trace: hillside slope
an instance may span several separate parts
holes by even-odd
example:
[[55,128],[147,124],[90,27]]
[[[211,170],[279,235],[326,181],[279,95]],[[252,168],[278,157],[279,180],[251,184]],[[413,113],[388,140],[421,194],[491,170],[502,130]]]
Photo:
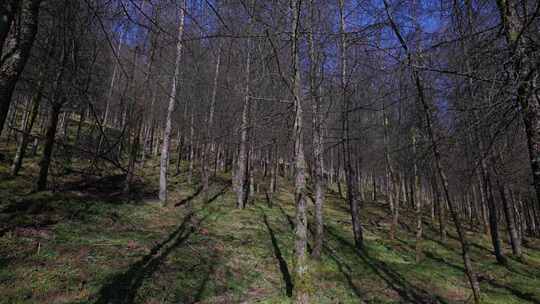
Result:
[[[106,176],[94,179],[75,178],[58,181],[58,192],[30,193],[32,166],[16,179],[7,179],[7,163],[1,167],[0,194],[0,303],[288,303],[294,284],[291,279],[294,217],[291,189],[286,181],[282,181],[278,192],[270,203],[261,193],[245,210],[234,209],[235,199],[228,176],[216,177],[212,184],[210,195],[206,201],[198,186],[189,185],[182,174],[175,177],[171,187],[173,203],[163,208],[153,199],[157,176],[151,173],[139,181],[140,195],[130,200],[120,195],[122,176]],[[465,303],[470,295],[464,275],[459,252],[459,245],[452,233],[447,243],[440,243],[426,216],[425,257],[421,263],[415,264],[414,235],[407,224],[413,222],[405,211],[396,241],[388,241],[389,216],[385,202],[366,202],[361,212],[366,233],[367,251],[359,256],[353,249],[350,222],[345,202],[330,191],[325,209],[326,243],[322,262],[312,264],[313,303]],[[540,303],[540,250],[538,242],[529,242],[524,262],[510,260],[507,267],[497,265],[491,254],[488,238],[479,232],[468,236],[473,240],[472,255],[475,268],[479,273],[485,303]],[[148,171],[158,173],[151,166]]]

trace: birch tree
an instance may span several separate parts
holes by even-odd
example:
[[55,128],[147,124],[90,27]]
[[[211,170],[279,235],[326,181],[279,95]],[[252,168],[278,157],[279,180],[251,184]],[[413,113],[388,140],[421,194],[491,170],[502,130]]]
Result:
[[168,184],[167,180],[168,178],[170,144],[172,132],[172,117],[176,103],[177,93],[180,77],[180,66],[183,46],[184,24],[186,4],[186,0],[183,0],[180,5],[179,12],[179,19],[180,19],[178,28],[176,46],[176,55],[174,75],[173,75],[167,111],[163,136],[163,141],[161,149],[160,166],[159,197],[160,200],[164,205],[167,204],[168,196],[167,188]]

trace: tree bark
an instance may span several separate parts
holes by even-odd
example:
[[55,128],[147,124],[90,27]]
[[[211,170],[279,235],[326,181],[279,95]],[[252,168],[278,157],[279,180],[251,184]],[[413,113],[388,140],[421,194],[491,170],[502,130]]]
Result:
[[532,171],[533,181],[536,193],[536,200],[539,207],[540,205],[540,100],[536,91],[539,72],[538,61],[538,50],[527,50],[527,41],[525,38],[528,26],[531,26],[526,19],[518,15],[517,9],[520,4],[515,0],[497,0],[499,11],[505,34],[509,52],[508,56],[513,64],[513,68],[514,76],[517,80],[516,101],[522,112],[522,117],[524,122],[528,147],[530,164]]
[[396,193],[396,184],[392,162],[389,149],[389,120],[387,116],[386,112],[383,108],[382,118],[383,130],[384,151],[385,159],[386,183],[386,189],[390,213],[392,216],[392,220],[390,228],[389,237],[392,241],[395,237],[395,233],[397,228],[397,219],[394,220],[398,211],[396,209],[397,202],[399,199]]
[[[248,142],[249,130],[250,100],[250,83],[251,79],[250,75],[251,63],[251,39],[248,38],[247,42],[245,70],[244,97],[240,130],[240,141],[237,162],[236,182],[237,190],[236,188],[237,196],[237,208],[244,208],[248,199],[248,178],[249,180],[248,171]],[[252,20],[250,18],[248,29],[249,34],[251,31],[251,24]]]
[[519,237],[515,219],[514,214],[513,206],[507,195],[507,192],[504,185],[498,176],[496,182],[499,192],[500,197],[503,204],[503,210],[508,229],[509,237],[513,255],[518,258],[521,258],[522,256],[521,242]]
[[214,76],[212,92],[207,123],[206,141],[203,147],[204,151],[202,163],[203,191],[206,200],[209,196],[209,163],[216,151],[214,146],[215,140],[212,135],[213,133],[213,126],[215,107],[219,75],[221,59],[221,41],[218,47],[218,54],[216,60]]
[[167,187],[170,142],[172,130],[172,113],[173,115],[177,94],[177,86],[180,79],[180,62],[182,53],[184,25],[184,18],[186,6],[185,0],[183,0],[179,11],[180,17],[180,23],[178,28],[178,32],[176,48],[176,55],[174,76],[173,76],[167,111],[162,147],[161,151],[160,168],[159,195],[160,200],[165,206],[167,203],[168,196]]
[[132,190],[133,182],[135,176],[136,162],[138,154],[141,134],[142,126],[142,113],[135,119],[134,124],[136,125],[132,137],[131,145],[129,150],[128,165],[126,177],[126,181],[124,187],[124,192],[130,195]]
[[52,157],[54,145],[55,137],[57,129],[59,118],[61,111],[62,103],[54,103],[51,108],[49,116],[49,120],[46,134],[43,155],[40,162],[40,170],[37,181],[36,186],[36,191],[42,191],[46,190],[47,186],[47,180],[50,164]]
[[190,125],[190,129],[189,150],[189,155],[188,176],[188,183],[191,184],[193,183],[193,178],[194,160],[195,154],[194,143],[195,145],[194,138],[194,109],[191,109]]
[[294,284],[295,288],[294,293],[294,300],[296,304],[309,304],[310,298],[311,282],[307,251],[307,230],[306,179],[305,175],[306,167],[303,142],[303,114],[301,94],[300,64],[299,55],[300,15],[301,17],[301,1],[295,0],[291,1],[292,16],[291,25],[292,25],[291,38],[292,43],[291,48],[292,59],[291,76],[291,85],[294,102],[294,123],[293,132],[294,154],[295,182],[295,203],[296,207],[295,224],[295,251]]
[[501,240],[498,227],[498,218],[497,209],[495,203],[495,199],[493,193],[493,187],[490,173],[486,171],[488,170],[485,160],[482,159],[481,162],[480,170],[483,177],[484,192],[486,193],[486,198],[488,213],[489,227],[492,244],[497,262],[501,264],[506,264],[506,259],[502,250]]
[[[37,32],[38,26],[39,9],[41,0],[21,0],[17,18],[14,17],[12,12],[14,8],[10,6],[10,2],[0,4],[0,42],[3,42],[1,51],[0,78],[0,136],[1,136],[6,118],[10,107],[12,95],[16,84],[27,62]],[[9,34],[10,29],[15,26],[14,32]]]
[[23,130],[20,143],[17,148],[17,151],[13,163],[11,173],[13,176],[17,176],[22,166],[23,161],[28,143],[31,136],[31,132],[36,119],[39,112],[39,108],[43,93],[44,86],[43,79],[40,79],[37,90],[32,98],[31,112],[29,116],[28,120]]
[[315,8],[314,1],[311,0],[309,4],[310,8],[310,26],[308,34],[308,39],[310,62],[310,94],[312,106],[312,122],[313,160],[313,181],[315,189],[315,224],[314,247],[311,255],[316,259],[320,259],[323,247],[324,233],[323,207],[324,201],[324,184],[323,175],[324,167],[323,154],[324,146],[323,148],[322,125],[323,121],[320,106],[320,98],[317,87],[317,59],[314,40],[315,22]]
[[343,120],[342,143],[344,158],[344,164],[346,173],[347,191],[347,201],[348,201],[351,214],[353,233],[356,249],[361,251],[363,247],[363,233],[359,213],[359,194],[357,174],[355,166],[353,166],[352,153],[352,149],[350,137],[349,116],[350,104],[350,99],[347,95],[346,80],[347,63],[346,60],[346,48],[345,15],[345,0],[339,0],[340,26],[340,50],[341,72],[341,84],[343,104],[343,113],[342,111]]
[[445,210],[446,210],[445,206],[444,201],[441,197],[441,192],[440,194],[439,186],[437,180],[437,176],[434,174],[432,178],[432,187],[434,195],[434,203],[436,204],[437,208],[438,217],[439,223],[439,232],[440,238],[442,242],[446,242],[447,238],[446,219]]
[[0,6],[0,58],[2,58],[3,51],[2,53],[3,46],[5,41],[8,36],[14,17],[16,10],[17,4],[21,1],[17,0],[5,0]]
[[412,128],[412,143],[414,159],[413,164],[413,179],[412,192],[411,196],[414,203],[414,207],[416,218],[415,252],[415,256],[416,264],[420,262],[422,258],[422,202],[420,190],[420,179],[418,167],[417,139],[417,132],[416,128]]

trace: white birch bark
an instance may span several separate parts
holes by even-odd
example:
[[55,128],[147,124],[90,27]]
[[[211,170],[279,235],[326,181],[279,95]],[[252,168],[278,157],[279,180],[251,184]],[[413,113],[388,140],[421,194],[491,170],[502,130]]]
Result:
[[177,88],[180,72],[180,65],[183,43],[182,43],[184,28],[184,11],[186,7],[185,0],[183,0],[181,5],[179,14],[180,18],[180,23],[178,29],[178,33],[176,49],[176,54],[175,69],[169,99],[162,146],[161,152],[160,169],[159,198],[162,203],[166,204],[168,195],[167,190],[167,177],[169,162],[169,152],[172,127],[172,115],[175,105],[177,92]]

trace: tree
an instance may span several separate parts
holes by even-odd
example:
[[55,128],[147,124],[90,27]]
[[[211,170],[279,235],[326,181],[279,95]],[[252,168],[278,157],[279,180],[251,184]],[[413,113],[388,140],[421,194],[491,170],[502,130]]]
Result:
[[324,229],[323,210],[325,190],[324,187],[324,178],[323,174],[324,170],[323,149],[324,151],[323,136],[323,130],[324,126],[320,93],[321,89],[317,87],[318,75],[317,76],[318,65],[323,64],[317,61],[317,51],[315,48],[314,33],[316,30],[316,8],[313,0],[309,1],[309,26],[308,39],[310,63],[309,82],[310,96],[312,107],[312,128],[313,164],[314,168],[312,177],[315,189],[315,233],[314,235],[315,243],[312,254],[315,259],[320,259],[324,240]]
[[172,114],[173,114],[177,96],[177,86],[179,81],[180,71],[180,62],[182,53],[184,26],[184,18],[186,6],[185,0],[180,4],[179,14],[180,22],[178,29],[176,47],[176,55],[174,75],[172,81],[171,92],[169,96],[169,101],[167,109],[167,114],[165,124],[162,147],[161,150],[160,171],[159,194],[159,198],[162,203],[166,204],[168,199],[167,192],[167,184],[169,160],[169,153],[172,130]]
[[339,0],[340,31],[340,46],[341,80],[342,116],[342,145],[347,185],[347,199],[351,213],[353,232],[356,247],[359,251],[363,249],[363,233],[359,215],[359,199],[358,178],[353,158],[353,149],[351,141],[349,114],[351,110],[350,101],[347,90],[347,66],[346,51],[347,47],[346,42],[345,15],[345,0]]
[[385,0],[384,2],[387,15],[392,30],[399,41],[407,56],[407,60],[410,67],[420,103],[422,107],[426,123],[427,130],[432,149],[437,173],[442,183],[443,188],[443,192],[448,203],[450,211],[458,236],[462,249],[462,256],[467,276],[472,290],[475,303],[480,303],[480,286],[476,274],[473,270],[469,252],[469,245],[464,232],[458,215],[455,210],[454,204],[449,193],[447,177],[443,169],[441,161],[441,156],[438,145],[435,139],[431,114],[431,110],[425,98],[423,83],[419,72],[415,67],[414,59],[406,42],[401,34],[397,25],[390,14],[388,2]]
[[[247,41],[244,76],[245,78],[242,109],[240,131],[239,129],[240,136],[240,140],[237,161],[236,183],[237,199],[237,208],[244,208],[247,202],[249,193],[248,157],[248,151],[249,123],[251,108],[250,96],[251,68],[251,39],[248,38]],[[249,21],[247,34],[250,34],[252,30],[252,21],[250,17]]]
[[292,13],[291,23],[292,27],[291,32],[291,87],[294,103],[294,122],[293,133],[294,155],[295,179],[295,203],[296,207],[295,224],[295,297],[295,303],[300,304],[305,304],[309,303],[309,291],[311,286],[307,251],[307,225],[306,182],[306,168],[304,150],[304,136],[303,113],[301,93],[301,82],[300,73],[299,50],[301,6],[301,1],[292,0],[291,5]]
[[[539,71],[538,60],[538,48],[526,41],[534,41],[534,39],[527,39],[534,31],[532,25],[540,10],[540,5],[537,4],[533,11],[528,14],[525,8],[527,7],[527,1],[520,3],[516,0],[496,0],[498,6],[508,49],[507,54],[508,59],[512,62],[512,79],[516,84],[515,93],[514,97],[519,107],[521,107],[523,121],[525,126],[526,137],[537,202],[540,207],[540,102],[537,91],[537,80]],[[520,15],[519,9],[523,10]]]
[[30,54],[38,28],[38,22],[41,0],[8,0],[0,4],[0,53],[1,57],[0,72],[0,136],[2,132],[10,106],[13,92],[16,84],[25,66]]

